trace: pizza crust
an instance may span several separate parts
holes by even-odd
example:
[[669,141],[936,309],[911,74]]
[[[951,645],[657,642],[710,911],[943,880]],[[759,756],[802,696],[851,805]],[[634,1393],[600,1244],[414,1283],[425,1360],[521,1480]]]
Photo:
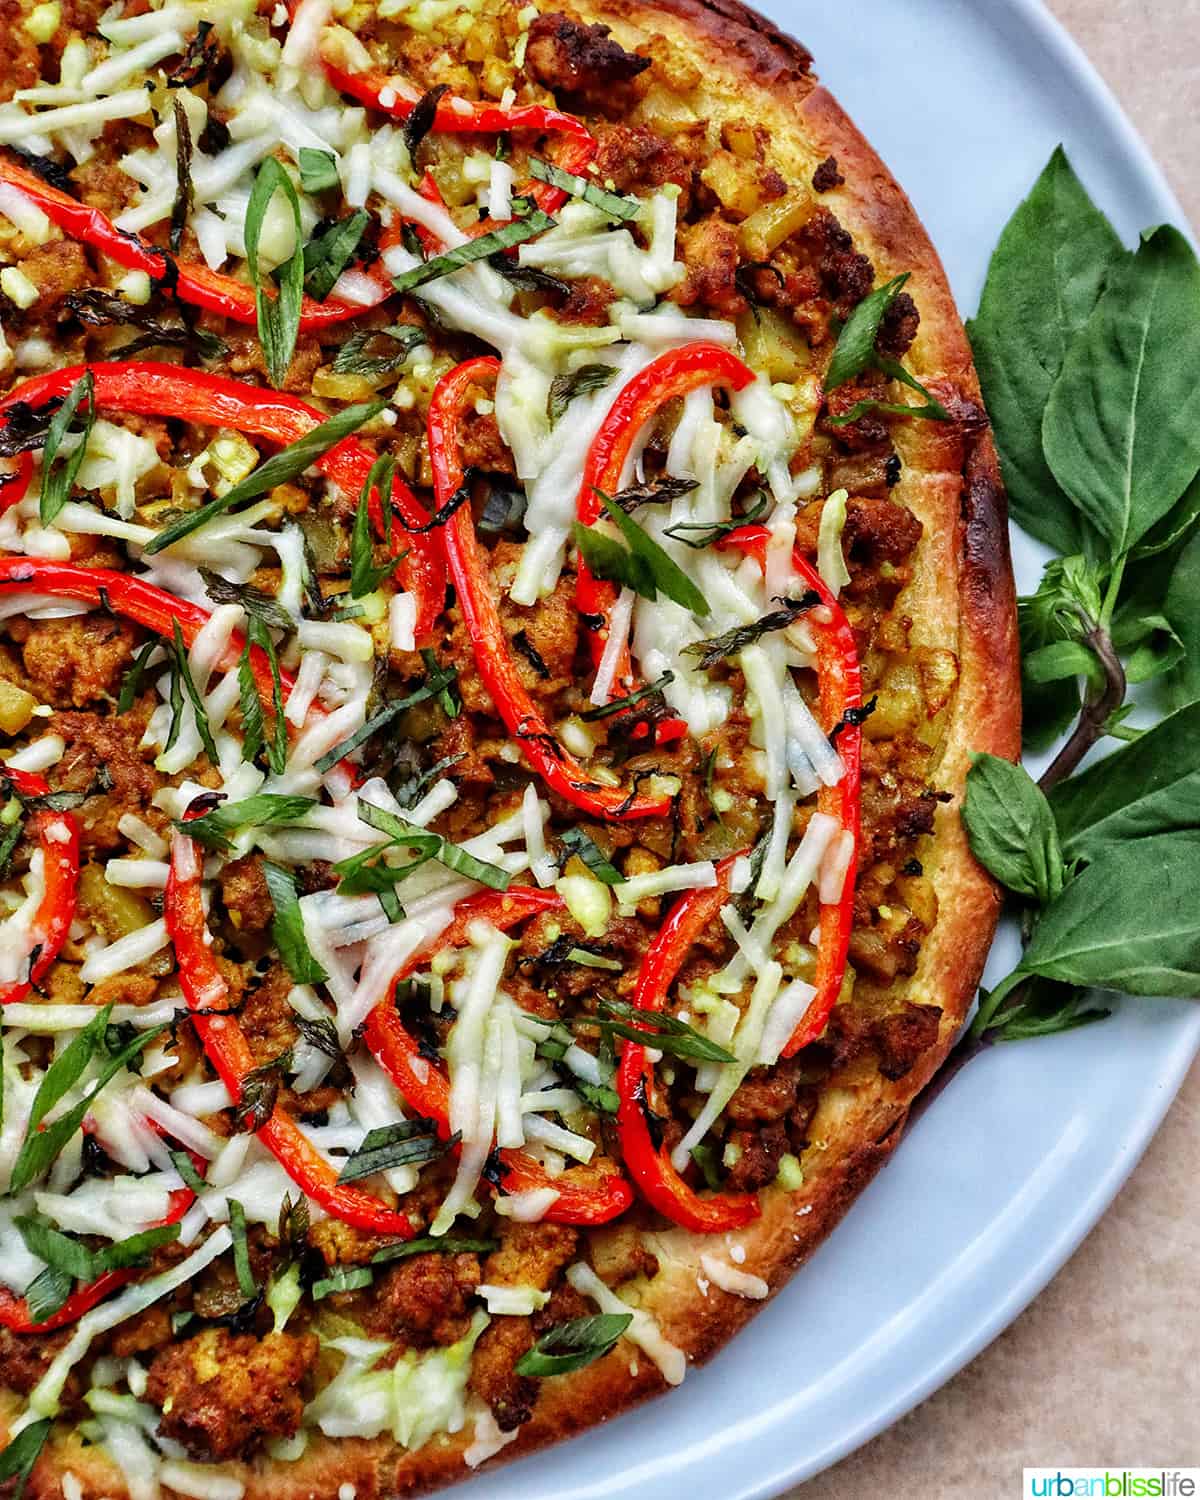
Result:
[[[714,1241],[673,1230],[654,1237],[661,1270],[643,1289],[642,1304],[694,1364],[710,1359],[764,1304],[699,1282],[701,1252],[727,1259],[731,1242],[746,1252],[736,1269],[760,1276],[774,1295],[820,1244],[898,1146],[909,1108],[951,1049],[976,990],[1000,911],[998,892],[969,854],[957,810],[972,752],[984,751],[1014,759],[1020,750],[1019,658],[1005,497],[968,344],[940,259],[905,194],[831,94],[811,75],[809,54],[800,44],[734,0],[584,0],[572,7],[584,20],[605,22],[629,50],[659,37],[703,70],[697,109],[715,120],[753,118],[771,131],[773,156],[789,181],[808,181],[822,160],[835,155],[847,182],[823,198],[875,265],[880,282],[907,270],[923,321],[907,364],[962,421],[909,423],[893,432],[905,469],[896,493],[925,527],[907,597],[918,643],[945,646],[959,657],[960,677],[935,782],[954,799],[940,808],[925,868],[936,886],[941,914],[922,948],[908,998],[943,1009],[939,1042],[897,1083],[877,1076],[869,1086],[827,1092],[813,1128],[826,1150],[805,1152],[805,1185],[795,1193],[764,1191],[762,1217],[736,1235]],[[246,1500],[333,1500],[342,1485],[353,1485],[355,1500],[419,1494],[470,1475],[462,1456],[475,1439],[470,1417],[464,1430],[410,1453],[385,1440],[313,1440],[299,1461],[222,1466],[246,1483]],[[533,1417],[492,1462],[512,1458],[597,1425],[667,1387],[652,1361],[623,1341],[608,1356],[574,1375],[545,1383]],[[128,1489],[115,1464],[73,1437],[57,1441],[28,1488],[33,1500],[59,1496],[65,1470],[79,1478],[85,1495],[123,1497]],[[7,1397],[5,1426],[20,1407]]]

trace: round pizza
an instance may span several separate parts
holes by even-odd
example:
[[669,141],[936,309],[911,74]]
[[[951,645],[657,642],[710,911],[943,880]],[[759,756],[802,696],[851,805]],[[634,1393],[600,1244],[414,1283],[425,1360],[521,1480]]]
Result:
[[0,1169],[0,1477],[35,1497],[368,1500],[431,1488],[587,1427],[685,1380],[789,1278],[897,1146],[911,1103],[945,1058],[974,994],[999,905],[963,839],[957,808],[972,753],[1018,751],[1017,648],[1003,493],[967,343],[938,259],[904,194],[815,76],[806,50],[733,0],[580,0],[563,9],[481,0],[8,0],[0,117],[0,990],[4,1069]]

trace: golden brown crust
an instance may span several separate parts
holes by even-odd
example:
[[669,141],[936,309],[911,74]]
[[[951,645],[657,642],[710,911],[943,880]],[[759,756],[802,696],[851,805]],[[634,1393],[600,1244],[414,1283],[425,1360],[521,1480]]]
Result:
[[[588,21],[604,21],[629,49],[656,35],[704,67],[699,107],[715,119],[751,117],[769,126],[773,153],[795,181],[807,181],[822,160],[835,155],[846,181],[825,199],[884,280],[907,270],[923,322],[908,363],[961,420],[948,429],[930,422],[908,424],[895,438],[905,468],[897,494],[925,527],[905,605],[918,644],[946,646],[960,658],[960,682],[935,780],[954,799],[940,808],[926,868],[939,894],[940,916],[923,949],[907,998],[942,1008],[940,1038],[905,1078],[826,1091],[805,1158],[805,1182],[797,1193],[764,1192],[762,1217],[747,1229],[713,1244],[675,1230],[652,1237],[660,1272],[644,1286],[643,1304],[694,1363],[709,1359],[764,1303],[724,1292],[697,1273],[705,1250],[725,1260],[734,1241],[746,1251],[737,1269],[761,1276],[774,1294],[823,1240],[896,1148],[912,1102],[943,1062],[975,993],[1000,908],[995,888],[970,857],[957,813],[970,754],[983,750],[1013,758],[1019,751],[1018,647],[1004,496],[969,349],[940,260],[905,194],[833,98],[813,77],[807,50],[734,0],[586,0],[572,7]],[[466,1476],[462,1455],[474,1437],[470,1418],[464,1431],[408,1453],[383,1440],[315,1440],[298,1462],[227,1467],[246,1482],[248,1500],[331,1500],[342,1484],[353,1484],[357,1500],[421,1493]],[[609,1356],[572,1376],[546,1383],[532,1419],[498,1455],[511,1459],[597,1424],[666,1387],[654,1364],[623,1341]],[[58,1444],[29,1487],[34,1500],[60,1495],[64,1469],[77,1475],[87,1496],[124,1494],[123,1478],[100,1451],[70,1439]]]

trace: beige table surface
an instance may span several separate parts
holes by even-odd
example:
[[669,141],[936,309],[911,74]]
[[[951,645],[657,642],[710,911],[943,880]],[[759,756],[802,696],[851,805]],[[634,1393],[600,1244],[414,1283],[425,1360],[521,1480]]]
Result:
[[[1059,1276],[1011,1328],[939,1393],[876,1441],[791,1494],[798,1500],[928,1500],[968,1495],[977,1500],[1008,1500],[1020,1496],[1022,1467],[1059,1465],[1200,1466],[1200,1093],[1200,1072],[1196,1066],[1145,1157],[1111,1209]],[[1114,89],[1169,175],[1193,223],[1200,229],[1200,0],[1050,0],[1050,6],[1070,28]]]

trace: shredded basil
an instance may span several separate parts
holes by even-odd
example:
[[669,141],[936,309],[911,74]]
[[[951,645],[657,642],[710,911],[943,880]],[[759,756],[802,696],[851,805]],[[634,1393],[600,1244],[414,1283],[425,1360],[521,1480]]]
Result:
[[549,389],[546,409],[549,422],[553,425],[563,416],[573,400],[604,388],[612,381],[617,372],[614,366],[596,363],[584,365],[575,370],[554,376]]
[[316,194],[340,185],[336,159],[333,154],[319,149],[301,147],[298,153],[298,162],[302,189],[305,193]]
[[270,457],[225,495],[174,521],[145,545],[146,554],[157,553],[203,526],[216,517],[299,476],[329,450],[379,413],[386,403],[381,400],[348,406]]
[[499,891],[506,891],[513,878],[508,872],[475,856],[441,836],[420,828],[393,814],[359,799],[359,818],[369,826],[388,835],[390,844],[427,851],[429,857],[467,878]]
[[192,677],[179,621],[177,617],[173,621],[173,636],[168,655],[172,655],[172,721],[166,748],[170,748],[176,741],[182,725],[182,700],[176,693],[177,685],[187,697],[192,706],[196,728],[206,754],[214,767],[218,766],[219,760],[204,701]]
[[536,210],[525,218],[513,220],[497,229],[423,262],[393,278],[396,291],[407,292],[475,262],[486,259],[493,254],[513,247],[552,227],[555,221],[540,210]]
[[119,295],[100,289],[92,288],[66,294],[65,303],[77,318],[90,326],[128,325],[144,330],[141,335],[113,352],[121,358],[128,358],[146,349],[160,346],[193,349],[204,358],[217,359],[228,352],[228,346],[214,334],[183,322],[162,320],[152,309],[152,304],[140,305],[129,302]]
[[[393,373],[401,368],[414,348],[427,341],[424,330],[414,325],[398,324],[384,328],[362,330],[350,336],[337,352],[333,364],[334,373],[352,373],[366,376]],[[393,347],[388,353],[368,354],[367,350],[379,340],[387,340]]]
[[229,1226],[233,1241],[234,1265],[240,1292],[246,1298],[253,1298],[258,1292],[250,1262],[245,1211],[241,1201],[228,1197]]
[[584,722],[600,721],[622,713],[641,702],[655,695],[660,695],[665,687],[674,681],[674,673],[667,669],[657,681],[642,687],[619,699],[615,699],[606,704],[582,712],[579,716]]
[[369,1131],[361,1145],[348,1157],[338,1176],[339,1183],[352,1182],[392,1168],[408,1165],[422,1165],[442,1155],[460,1141],[461,1135],[457,1132],[445,1141],[439,1140],[436,1123],[425,1118],[401,1121]]
[[390,496],[396,461],[389,456],[382,456],[373,463],[362,488],[351,535],[351,597],[357,599],[374,592],[402,561],[403,554],[391,557],[386,564],[376,567],[373,562],[374,546],[369,510],[370,494],[377,489],[380,495],[381,507],[390,541],[392,515]]
[[893,414],[949,421],[949,413],[899,362],[878,352],[876,343],[884,317],[903,290],[912,274],[905,272],[871,293],[858,304],[841,330],[826,377],[825,390],[829,393],[850,382],[868,368],[875,368],[921,394],[925,399],[925,406],[911,406],[868,400],[860,401],[845,415],[829,419],[832,426],[847,426],[875,409]]
[[173,100],[173,111],[176,134],[176,163],[177,183],[176,196],[170,217],[169,244],[172,252],[178,256],[181,250],[183,234],[193,208],[194,192],[191,170],[193,147],[188,119],[181,99],[177,95]]
[[12,1495],[12,1500],[22,1500],[27,1482],[46,1442],[53,1424],[51,1418],[44,1418],[29,1424],[0,1452],[0,1481],[17,1480]]
[[315,763],[317,771],[324,775],[341,760],[352,753],[404,711],[445,691],[456,678],[456,668],[440,670],[420,687],[404,698],[391,701],[352,735],[332,748]]
[[169,1154],[172,1163],[184,1184],[188,1188],[194,1193],[198,1194],[205,1190],[206,1185],[187,1151],[178,1149],[171,1149]]
[[241,1081],[241,1094],[237,1107],[240,1128],[243,1132],[255,1133],[269,1120],[274,1111],[283,1074],[292,1061],[290,1050],[249,1071]]
[[703,595],[689,577],[645,530],[606,495],[596,491],[610,519],[614,522],[627,544],[627,548],[603,532],[577,522],[574,526],[575,539],[581,556],[596,577],[629,587],[653,603],[660,592],[682,607],[699,616],[708,616],[709,607]]
[[426,91],[416,103],[404,123],[403,136],[410,159],[415,161],[417,151],[424,138],[434,126],[438,104],[448,89],[448,85],[439,84]]
[[332,1294],[363,1289],[373,1283],[373,1272],[367,1267],[352,1267],[334,1266],[329,1275],[314,1282],[310,1292],[314,1301],[319,1301]]
[[561,831],[560,841],[569,854],[578,856],[596,878],[606,885],[615,885],[625,879],[585,831],[578,827],[571,827]]
[[586,1367],[611,1351],[632,1321],[633,1313],[619,1314],[600,1313],[568,1321],[550,1328],[514,1366],[517,1375],[535,1378],[542,1378],[569,1373]]
[[371,1255],[372,1264],[382,1264],[409,1258],[416,1255],[431,1253],[454,1254],[466,1253],[485,1255],[498,1248],[499,1241],[495,1239],[474,1239],[446,1236],[437,1238],[424,1237],[385,1246]]
[[341,273],[354,257],[363,235],[371,218],[363,209],[358,209],[311,240],[303,247],[304,288],[313,299],[322,302],[328,297]]
[[60,1310],[71,1296],[74,1286],[74,1277],[63,1271],[48,1266],[36,1276],[26,1289],[24,1295],[29,1318],[35,1324],[44,1322]]
[[324,982],[329,977],[311,952],[306,937],[295,882],[288,871],[270,861],[263,860],[262,869],[273,904],[275,914],[272,926],[272,938],[287,969],[297,984],[314,984]]
[[8,1192],[15,1197],[47,1169],[79,1128],[94,1099],[105,1086],[152,1042],[169,1029],[165,1024],[148,1029],[126,1047],[101,1063],[96,1077],[83,1098],[64,1113],[41,1128],[46,1116],[82,1078],[90,1064],[103,1053],[106,1030],[111,1021],[112,1005],[102,1009],[50,1065],[43,1077],[32,1104],[25,1138],[11,1173]]
[[146,642],[139,651],[123,679],[117,702],[116,711],[119,715],[126,713],[131,709],[141,690],[143,680],[151,657],[161,644],[158,640],[153,639]]
[[[292,358],[299,330],[304,290],[305,269],[299,199],[290,177],[276,158],[267,156],[259,166],[247,210],[244,235],[248,269],[255,292],[258,330],[270,383],[278,389],[283,384]],[[269,293],[265,284],[268,279],[260,272],[259,245],[262,226],[268,208],[277,190],[282,192],[291,209],[295,231],[295,251],[276,273],[278,288],[275,296]]]
[[218,57],[220,48],[219,40],[213,33],[213,23],[205,20],[199,20],[195,34],[189,41],[180,61],[167,76],[167,88],[172,89],[193,86],[204,78],[212,69]]
[[760,519],[767,512],[771,501],[766,493],[760,491],[753,505],[739,517],[732,517],[728,520],[714,523],[680,522],[666,528],[664,534],[694,550],[701,550],[719,541],[733,532]]
[[333,1022],[325,1017],[314,1019],[296,1013],[293,1020],[305,1041],[331,1059],[336,1061],[344,1057]]
[[614,503],[627,513],[631,513],[639,505],[651,503],[670,503],[679,498],[694,491],[698,486],[698,480],[666,476],[659,480],[628,487],[612,497]]
[[199,570],[205,585],[205,591],[216,604],[238,604],[249,617],[256,618],[269,627],[289,632],[294,626],[294,620],[279,603],[275,597],[251,585],[233,583],[214,571],[201,566]]
[[607,191],[594,182],[566,171],[541,158],[532,158],[529,164],[530,174],[538,180],[559,189],[601,210],[614,219],[626,221],[636,218],[642,210],[641,201]]
[[222,803],[199,817],[189,820],[175,820],[175,827],[210,848],[226,852],[231,846],[230,835],[243,829],[298,824],[316,804],[314,799],[302,796],[259,793],[246,799]]
[[729,1063],[737,1061],[733,1054],[669,1013],[636,1008],[626,1002],[601,1000],[596,1017],[580,1018],[579,1024],[597,1026],[605,1033],[648,1046],[682,1059],[708,1062]]
[[[462,711],[462,700],[457,688],[457,670],[454,670],[454,680],[438,690],[439,704],[448,718],[456,719]],[[445,670],[440,667],[435,653],[432,648],[422,648],[420,653],[427,672],[432,676],[441,674]]]
[[[75,383],[53,416],[47,429],[42,461],[39,519],[43,526],[51,526],[68,501],[85,455],[95,416],[95,386],[93,374],[89,368]],[[61,465],[56,462],[61,445],[78,413],[80,413],[81,440]]]
[[787,628],[799,617],[820,604],[820,595],[814,591],[807,591],[800,599],[783,599],[779,610],[771,612],[749,625],[734,628],[714,638],[699,641],[682,648],[683,654],[698,657],[698,667],[708,670],[727,657],[734,655],[766,634]]

